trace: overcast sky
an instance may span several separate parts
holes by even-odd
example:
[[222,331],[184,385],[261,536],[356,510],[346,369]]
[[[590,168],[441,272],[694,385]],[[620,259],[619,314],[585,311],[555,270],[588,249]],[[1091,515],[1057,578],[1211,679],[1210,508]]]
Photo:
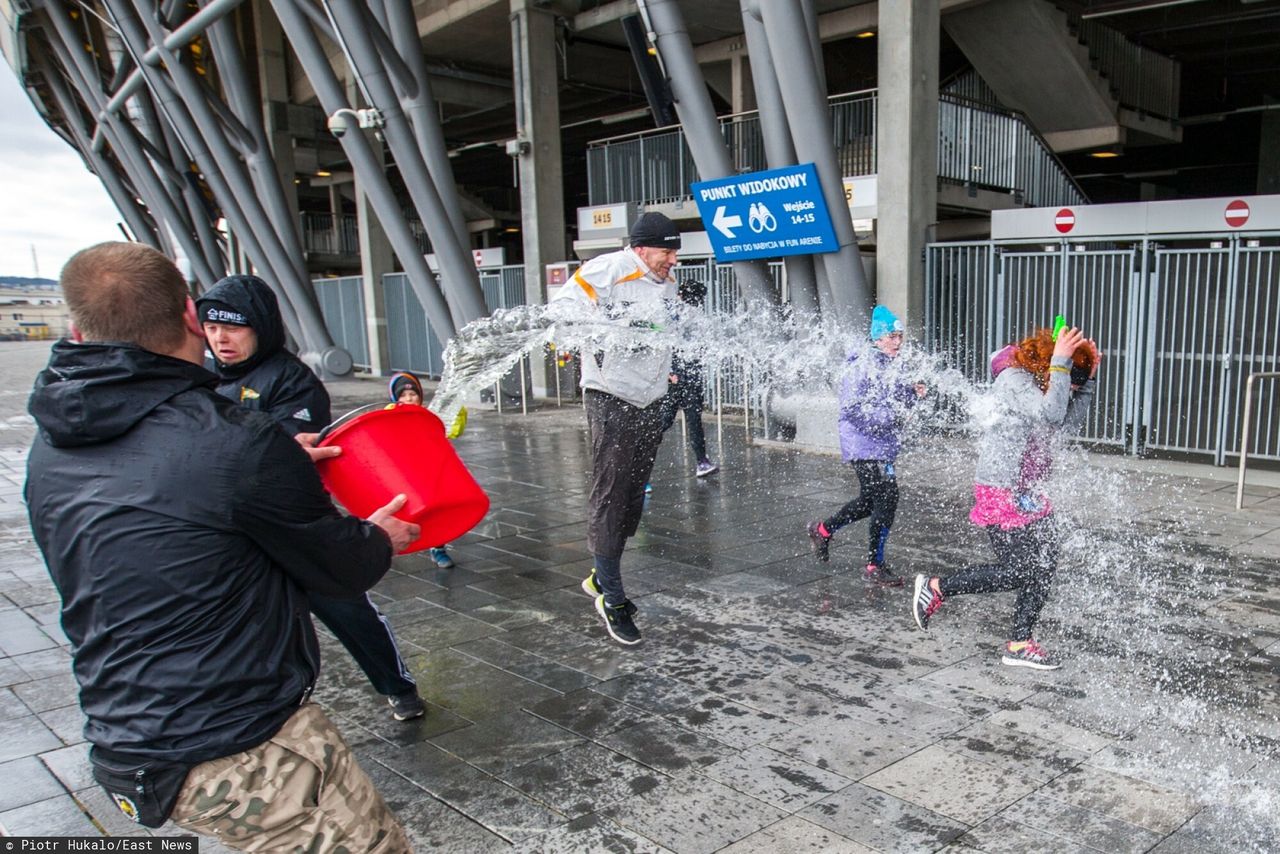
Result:
[[97,177],[87,170],[78,154],[45,124],[26,95],[9,65],[0,59],[0,173],[0,275],[33,276],[32,244],[35,248],[40,276],[56,279],[63,264],[77,250],[102,241],[124,239],[116,223],[121,219]]

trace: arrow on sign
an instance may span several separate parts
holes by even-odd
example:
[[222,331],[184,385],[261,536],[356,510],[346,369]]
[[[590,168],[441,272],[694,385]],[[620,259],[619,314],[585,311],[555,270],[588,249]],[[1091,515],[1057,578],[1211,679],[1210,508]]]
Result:
[[728,238],[733,238],[737,235],[729,229],[743,226],[740,215],[725,216],[726,206],[718,206],[712,222],[713,226],[719,230]]

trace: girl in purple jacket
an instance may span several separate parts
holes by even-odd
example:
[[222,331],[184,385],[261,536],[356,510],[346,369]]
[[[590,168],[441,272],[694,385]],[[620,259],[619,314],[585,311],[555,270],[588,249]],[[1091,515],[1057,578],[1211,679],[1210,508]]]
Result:
[[874,350],[868,352],[856,351],[849,356],[840,396],[839,436],[843,460],[853,466],[860,485],[860,494],[827,519],[810,523],[807,528],[813,552],[821,562],[829,561],[829,542],[836,531],[853,522],[870,516],[869,541],[864,578],[870,582],[898,586],[904,582],[885,565],[885,545],[895,516],[898,494],[894,465],[899,450],[905,413],[926,392],[923,384],[904,381],[890,363],[898,356],[903,340],[902,323],[889,309],[879,304],[873,311],[870,334]]

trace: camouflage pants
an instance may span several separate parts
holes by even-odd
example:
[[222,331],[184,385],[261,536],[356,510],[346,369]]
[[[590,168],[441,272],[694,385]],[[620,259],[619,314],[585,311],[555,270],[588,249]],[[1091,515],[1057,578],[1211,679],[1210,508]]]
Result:
[[402,828],[362,769],[336,727],[316,704],[303,705],[271,739],[245,752],[203,763],[191,769],[170,818],[177,826],[217,837],[223,844],[239,850],[347,854],[401,854],[412,851]]

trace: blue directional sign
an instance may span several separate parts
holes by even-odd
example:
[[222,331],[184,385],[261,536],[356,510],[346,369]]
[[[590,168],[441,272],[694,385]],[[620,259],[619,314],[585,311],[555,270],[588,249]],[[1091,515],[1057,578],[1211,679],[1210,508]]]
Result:
[[810,163],[691,184],[691,188],[717,259],[726,262],[838,251],[837,241],[815,167]]

